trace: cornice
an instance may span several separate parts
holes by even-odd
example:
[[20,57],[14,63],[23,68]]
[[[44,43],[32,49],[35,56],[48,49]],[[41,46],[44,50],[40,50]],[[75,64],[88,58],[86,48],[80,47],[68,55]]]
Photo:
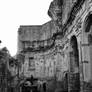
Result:
[[[23,51],[21,52],[26,53],[26,52],[44,52],[50,49],[50,48],[52,48],[54,45],[55,44],[55,39],[51,38],[46,40],[42,40],[42,41],[35,41],[35,42],[34,41],[30,42],[31,43],[29,47],[23,49]],[[26,41],[24,43],[26,44]],[[33,45],[31,46],[31,45]],[[35,47],[35,46],[37,46]],[[35,44],[35,45],[34,45]],[[33,46],[33,47],[32,46]]]
[[31,52],[44,52],[49,50],[53,48],[54,46],[55,48],[55,40],[60,39],[62,39],[61,35],[63,34],[59,32],[58,33],[54,33],[52,37],[48,39],[39,41],[31,41],[33,42],[27,41],[23,41],[24,44],[29,43],[30,43],[30,46],[26,48],[24,47],[22,51],[21,50],[22,53]]

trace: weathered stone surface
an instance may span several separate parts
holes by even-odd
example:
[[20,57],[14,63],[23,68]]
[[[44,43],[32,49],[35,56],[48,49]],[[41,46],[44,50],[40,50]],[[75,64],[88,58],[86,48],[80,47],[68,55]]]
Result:
[[[80,92],[78,91],[84,92],[91,92],[90,89],[87,91],[87,85],[89,84],[92,79],[92,45],[91,41],[92,29],[91,24],[92,26],[92,1],[90,0],[53,0],[51,3],[50,8],[49,6],[48,14],[52,19],[52,20],[38,27],[36,26],[21,26],[19,29],[19,36],[18,41],[19,39],[18,50],[19,52],[23,50],[24,50],[25,47],[29,49],[24,53],[25,57],[25,60],[24,65],[26,68],[25,72],[26,74],[25,75],[29,74],[28,76],[30,76],[30,74],[31,71],[28,72],[29,62],[29,57],[34,57],[33,61],[35,64],[35,69],[33,72],[34,76],[41,78],[48,79],[52,79],[56,81],[58,86],[54,85],[52,86],[56,86],[56,91],[63,89],[64,90],[65,88],[61,87],[62,84],[58,85],[61,82],[65,80],[69,80],[67,81],[69,82],[63,83],[66,88],[66,90],[68,90],[68,92]],[[25,43],[21,41],[26,41],[25,45],[23,44]],[[82,83],[87,82],[88,84],[84,84]],[[86,85],[85,88],[84,90],[84,85]],[[69,75],[66,77],[67,73]],[[28,48],[29,46],[30,48],[30,49]]]

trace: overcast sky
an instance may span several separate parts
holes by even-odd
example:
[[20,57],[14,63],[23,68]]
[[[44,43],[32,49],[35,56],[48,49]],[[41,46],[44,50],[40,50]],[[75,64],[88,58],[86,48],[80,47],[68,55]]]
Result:
[[50,20],[50,18],[47,14],[47,13],[50,3],[53,0],[0,0],[0,40],[3,42],[0,44],[0,48],[6,46],[10,52],[10,53],[12,56],[16,54],[17,50],[17,32],[20,25],[39,25],[43,24],[48,21]]

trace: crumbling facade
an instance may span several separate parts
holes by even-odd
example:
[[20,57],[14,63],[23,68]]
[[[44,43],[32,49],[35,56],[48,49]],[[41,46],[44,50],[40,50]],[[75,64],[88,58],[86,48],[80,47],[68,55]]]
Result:
[[[92,74],[91,70],[92,66],[91,58],[91,38],[92,40],[91,33],[91,22],[92,2],[91,0],[66,0],[54,0],[51,4],[48,13],[55,21],[58,25],[55,26],[57,26],[59,30],[58,34],[62,33],[63,38],[62,39],[64,43],[64,47],[68,48],[68,58],[69,56],[68,63],[69,66],[68,71],[68,91],[70,92],[76,90],[83,90],[83,92],[87,92],[88,88],[90,90],[92,86],[91,79]],[[78,86],[79,85],[81,86]]]
[[[50,5],[48,12],[48,15],[53,19],[50,21],[43,25],[38,27],[38,28],[26,26],[25,27],[21,26],[19,29],[19,34],[18,32],[19,37],[18,42],[19,40],[18,53],[22,52],[21,53],[25,56],[24,64],[27,69],[23,71],[25,76],[30,76],[32,72],[30,70],[29,72],[31,73],[25,74],[28,70],[28,66],[30,67],[32,66],[33,75],[37,77],[44,78],[54,78],[58,81],[67,80],[67,81],[64,86],[68,91],[69,92],[81,92],[79,91],[85,92],[89,92],[89,90],[92,91],[92,57],[91,59],[92,55],[92,33],[91,29],[92,21],[92,1],[90,0],[53,0]],[[33,63],[29,64],[31,63],[29,62],[35,62]],[[34,29],[36,30],[38,31],[34,31]],[[25,43],[25,47],[24,45]],[[67,87],[66,85],[67,83]]]

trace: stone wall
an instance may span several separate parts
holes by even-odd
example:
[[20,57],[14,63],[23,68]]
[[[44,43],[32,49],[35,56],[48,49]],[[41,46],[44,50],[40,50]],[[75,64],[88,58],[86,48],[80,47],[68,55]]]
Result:
[[[71,57],[70,53],[71,53],[73,48],[71,47],[72,43],[71,45],[71,39],[74,35],[76,38],[78,47],[79,59],[79,65],[80,81],[80,87],[83,92],[83,87],[85,84],[84,82],[88,83],[89,81],[89,84],[91,79],[92,74],[91,69],[92,71],[92,66],[89,65],[92,65],[90,61],[91,61],[91,44],[88,43],[88,35],[90,35],[89,40],[90,38],[90,43],[91,41],[91,31],[90,31],[87,33],[84,32],[86,28],[86,24],[87,26],[88,24],[89,23],[84,21],[88,19],[86,18],[92,14],[92,1],[90,0],[70,0],[72,1],[68,0],[64,0],[62,6],[60,7],[63,7],[58,9],[61,9],[62,13],[61,14],[62,20],[60,20],[58,16],[55,16],[59,14],[58,13],[56,10],[58,8],[55,8],[60,6],[59,5],[58,3],[56,5],[54,8],[52,7],[49,8],[49,14],[55,22],[59,22],[57,24],[61,21],[62,22],[61,25],[58,25],[56,25],[61,32],[60,31],[57,35],[61,33],[62,33],[61,36],[63,36],[62,39],[62,44],[64,47],[63,50],[62,50],[68,59],[68,70],[69,72],[68,81],[70,84],[69,83],[69,92],[71,92],[71,88],[73,87],[70,87],[72,83],[70,83],[70,81],[74,82],[73,81],[73,80],[75,81],[76,80],[71,77],[69,77],[70,76],[72,76],[70,71],[71,63],[70,65],[71,59]],[[52,5],[56,2],[58,2],[60,1],[58,0],[53,0]],[[65,47],[66,49],[65,51],[64,49]],[[85,90],[87,88],[86,86]],[[61,26],[61,30],[60,27],[60,26]],[[52,17],[51,15],[52,13]],[[73,60],[71,61],[75,61]],[[87,92],[89,92],[88,90]],[[91,21],[91,18],[90,19]],[[66,53],[68,54],[65,54]],[[73,58],[74,59],[73,57],[72,60]]]
[[[53,79],[54,78],[57,82],[57,87],[58,89],[62,87],[60,86],[59,88],[58,84],[62,85],[61,81],[62,82],[64,83],[64,80],[67,81],[68,86],[64,85],[65,86],[67,87],[69,92],[71,92],[75,90],[75,88],[78,92],[80,90],[84,91],[84,85],[86,90],[87,87],[88,89],[91,88],[92,72],[92,60],[91,56],[92,50],[91,52],[92,45],[91,47],[91,42],[92,36],[91,38],[92,32],[91,33],[91,28],[90,26],[90,30],[87,34],[85,31],[86,23],[87,25],[86,19],[88,15],[92,15],[92,1],[90,0],[62,0],[62,3],[60,3],[60,0],[53,0],[49,8],[48,13],[52,20],[38,27],[32,26],[33,27],[27,26],[21,26],[18,33],[19,35],[19,39],[18,37],[19,44],[18,46],[19,50],[17,51],[21,51],[23,50],[25,52],[21,52],[24,54],[25,58],[24,66],[26,67],[24,71],[24,72],[28,74],[25,74],[27,77],[31,75],[32,71],[28,71],[30,62],[29,63],[29,58],[32,57],[33,57],[34,67],[33,75],[36,77],[43,78],[47,78],[47,79],[51,78]],[[26,47],[26,51],[24,50]],[[75,86],[78,85],[80,85],[79,86]],[[90,19],[91,20],[92,16]],[[75,40],[72,39],[74,38]],[[67,78],[66,76],[67,74]],[[88,84],[88,88],[87,86]]]
[[[25,50],[23,49],[31,48],[33,49],[38,48],[39,50],[40,46],[41,46],[45,47],[43,46],[48,45],[48,47],[51,43],[50,39],[53,39],[51,38],[56,31],[54,26],[54,22],[52,21],[50,21],[40,26],[20,26],[18,33],[18,53],[22,54],[20,53],[23,51]],[[28,50],[29,51],[23,52],[25,58],[24,62],[25,61],[23,66],[21,67],[25,67],[24,71],[23,68],[21,70],[23,71],[24,75],[28,77],[32,74],[35,76],[40,75],[41,78],[43,76],[45,72],[44,71],[44,67],[43,65],[45,61],[42,56],[39,56],[39,53],[36,53],[40,51],[40,50],[36,52],[34,52],[36,51],[32,52]],[[29,63],[30,65],[29,58],[33,57],[34,67],[34,69],[29,69]],[[40,71],[43,71],[38,73],[37,73],[38,70],[39,69],[40,69]],[[35,66],[38,68],[37,70],[36,68],[37,71],[35,71],[35,67]],[[41,65],[38,67],[37,64],[36,63],[40,63],[38,65]],[[45,52],[40,53],[42,54]],[[34,57],[37,56],[39,57]]]
[[[80,83],[81,87],[80,85],[81,90],[83,90],[83,85],[85,85],[85,83],[83,83],[83,81],[88,82],[90,83],[91,77],[92,72],[91,74],[91,69],[92,67],[89,65],[91,65],[90,60],[91,60],[90,57],[91,53],[90,55],[90,51],[89,47],[90,48],[88,44],[88,41],[87,34],[84,33],[85,28],[84,24],[85,26],[85,22],[86,16],[88,16],[91,11],[92,13],[92,7],[91,9],[92,2],[90,2],[90,0],[89,1],[85,1],[85,3],[83,4],[81,9],[80,10],[77,14],[73,22],[70,26],[67,27],[67,32],[66,30],[65,38],[69,39],[69,45],[68,47],[70,48],[69,52],[71,52],[71,44],[70,44],[72,36],[76,36],[78,44],[79,58],[79,67],[80,79]],[[87,89],[91,89],[89,88],[91,87],[87,88]],[[69,92],[71,92],[70,90],[69,88]],[[69,67],[71,66],[70,64]],[[87,92],[89,92],[88,90]]]

